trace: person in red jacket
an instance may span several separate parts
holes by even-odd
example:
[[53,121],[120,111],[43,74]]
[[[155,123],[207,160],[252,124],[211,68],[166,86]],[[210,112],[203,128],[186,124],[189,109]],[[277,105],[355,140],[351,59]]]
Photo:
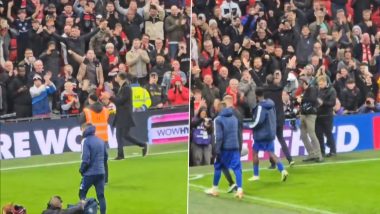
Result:
[[172,87],[168,90],[168,99],[172,106],[173,105],[184,105],[189,104],[189,92],[188,88],[187,88],[182,85],[182,81],[180,77],[177,76],[173,78],[171,82]]

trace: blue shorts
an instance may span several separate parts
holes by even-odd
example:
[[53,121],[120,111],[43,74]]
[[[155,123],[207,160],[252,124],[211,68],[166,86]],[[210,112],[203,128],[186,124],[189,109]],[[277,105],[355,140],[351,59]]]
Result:
[[220,157],[218,157],[214,164],[214,169],[217,170],[221,170],[222,168],[226,168],[234,170],[239,169],[241,169],[240,154],[240,152],[238,151],[222,151],[220,155]]
[[268,142],[254,142],[253,146],[253,150],[256,152],[262,151],[267,152],[274,152],[274,141],[270,141]]

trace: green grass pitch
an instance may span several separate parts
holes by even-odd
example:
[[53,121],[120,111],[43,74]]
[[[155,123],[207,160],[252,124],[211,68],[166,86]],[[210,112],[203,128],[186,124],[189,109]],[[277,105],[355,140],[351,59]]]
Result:
[[289,214],[298,213],[311,214],[315,213],[330,214],[380,214],[380,208],[378,204],[380,193],[380,151],[370,151],[366,152],[361,152],[340,154],[336,157],[332,158],[321,164],[306,164],[302,163],[301,158],[296,158],[296,165],[291,168],[287,168],[289,175],[287,182],[280,182],[280,173],[276,170],[268,170],[268,161],[261,161],[260,181],[250,182],[247,179],[253,175],[252,163],[243,163],[243,187],[245,194],[245,198],[240,201],[231,194],[225,193],[228,187],[224,177],[222,176],[220,185],[221,195],[216,198],[203,194],[204,188],[210,188],[212,184],[213,172],[212,166],[190,168],[189,214],[253,213],[262,214]]
[[[121,161],[111,161],[117,155],[115,150],[109,150],[109,183],[105,188],[105,194],[107,205],[107,213],[121,214],[126,213],[136,213],[151,214],[162,213],[169,214],[186,213],[187,209],[188,148],[187,142],[182,144],[154,145],[150,147],[149,155],[145,158],[141,157],[141,150],[137,147],[125,147],[127,157],[132,157]],[[65,153],[61,155],[43,156],[36,156],[25,159],[1,160],[1,205],[12,202],[25,206],[28,213],[39,214],[44,210],[50,197],[54,195],[60,195],[64,202],[64,206],[78,202],[78,193],[81,176],[78,171],[80,163],[80,153]],[[95,189],[91,188],[87,196],[96,198]],[[40,166],[40,165],[53,164],[50,166]],[[54,163],[63,163],[58,165]]]

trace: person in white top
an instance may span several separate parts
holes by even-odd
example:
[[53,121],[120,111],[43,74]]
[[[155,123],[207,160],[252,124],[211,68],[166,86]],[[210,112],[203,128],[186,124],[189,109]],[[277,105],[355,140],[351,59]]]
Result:
[[231,0],[224,0],[221,6],[220,6],[223,18],[233,19],[231,18],[235,17],[240,17],[241,15],[241,11],[238,4],[234,2]]

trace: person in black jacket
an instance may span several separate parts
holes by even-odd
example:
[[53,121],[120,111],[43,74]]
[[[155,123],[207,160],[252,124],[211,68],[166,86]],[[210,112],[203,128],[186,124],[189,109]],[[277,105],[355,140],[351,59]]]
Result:
[[[288,161],[291,166],[295,163],[292,158],[289,151],[288,147],[283,136],[283,128],[285,120],[283,103],[282,100],[282,93],[284,86],[283,88],[281,72],[282,71],[276,70],[273,75],[268,75],[267,78],[267,83],[264,87],[264,95],[265,99],[269,99],[273,100],[276,105],[275,104],[276,114],[276,134],[278,141],[281,145],[282,150]],[[273,159],[270,159],[271,164],[270,168],[275,170],[275,163]]]
[[42,27],[37,19],[33,19],[35,20],[32,20],[32,28],[28,33],[28,45],[27,47],[31,49],[36,56],[39,56],[43,51],[46,47],[46,43],[47,37],[46,33],[44,32]]
[[320,76],[317,80],[319,89],[318,92],[318,96],[317,100],[319,106],[317,110],[316,129],[316,134],[319,141],[322,155],[324,156],[325,154],[324,135],[327,139],[327,145],[330,149],[330,153],[325,156],[327,157],[336,156],[336,148],[335,141],[332,134],[333,124],[333,109],[336,103],[336,93],[335,89],[331,86],[329,86],[327,82],[326,77]]
[[[61,36],[56,33],[54,33],[55,29],[50,29],[45,31],[53,36],[53,38],[62,42],[66,43],[67,49],[67,50],[71,50],[78,54],[82,56],[85,55],[85,51],[86,51],[85,47],[89,40],[96,34],[100,31],[100,28],[97,28],[91,32],[82,35],[78,26],[75,26],[71,29],[69,37],[66,38]],[[72,65],[73,67],[73,72],[74,70],[73,76],[76,76],[79,66],[79,65],[71,55],[68,59],[68,64]]]
[[145,87],[149,93],[151,98],[152,103],[151,107],[158,108],[162,108],[166,102],[167,101],[166,94],[163,93],[163,89],[161,85],[158,84],[158,75],[156,72],[152,72],[149,76],[149,82]]
[[124,141],[127,140],[130,142],[143,148],[142,151],[142,155],[145,157],[148,151],[148,147],[146,143],[141,142],[132,136],[131,136],[129,132],[131,128],[135,126],[135,124],[132,113],[132,92],[131,88],[127,84],[127,73],[123,72],[119,72],[115,79],[120,87],[118,91],[115,96],[111,97],[110,100],[116,105],[117,109],[115,119],[112,126],[116,127],[116,135],[118,146],[118,152],[117,156],[114,160],[119,160],[124,159],[124,155],[123,146],[125,145]]
[[24,64],[19,64],[17,68],[17,76],[11,80],[8,87],[11,98],[12,96],[14,106],[14,110],[16,113],[16,117],[18,118],[27,117],[31,117],[32,115],[32,99],[30,95],[26,73]]
[[298,97],[297,100],[298,103],[301,103],[301,138],[309,155],[310,156],[302,161],[306,162],[313,161],[322,162],[323,160],[322,154],[321,154],[319,142],[315,132],[315,125],[317,110],[316,111],[317,101],[318,89],[310,85],[310,79],[304,76],[300,78],[300,83],[304,91],[302,97]]
[[67,209],[62,209],[62,204],[63,202],[60,196],[53,196],[51,198],[47,204],[47,206],[46,210],[43,211],[42,214],[83,214],[84,212],[84,208],[85,204],[82,201],[75,206],[72,207]]

